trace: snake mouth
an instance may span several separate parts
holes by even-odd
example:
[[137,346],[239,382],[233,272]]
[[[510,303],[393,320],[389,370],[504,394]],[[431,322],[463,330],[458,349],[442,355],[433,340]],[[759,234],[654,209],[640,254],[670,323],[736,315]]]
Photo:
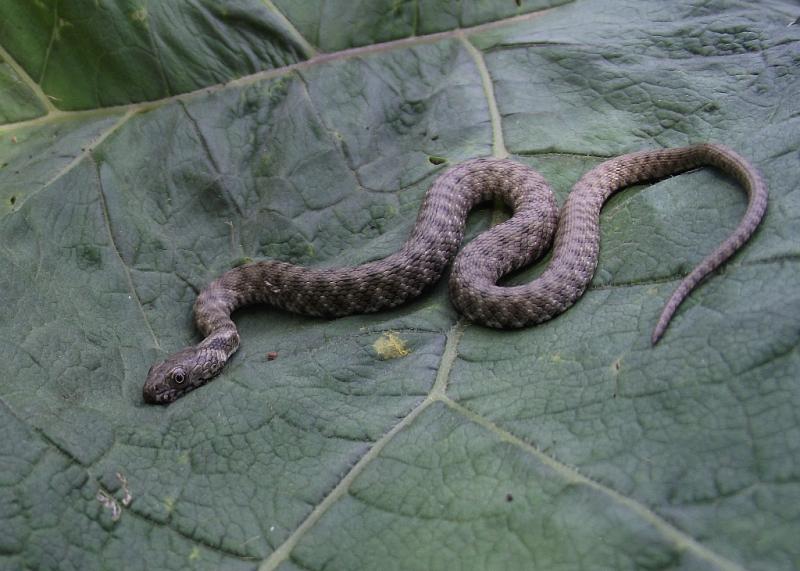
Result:
[[170,404],[191,389],[187,388],[187,390],[179,391],[169,387],[164,387],[159,390],[152,387],[146,387],[143,393],[143,398],[146,404],[166,405]]
[[176,397],[171,397],[170,391],[164,391],[158,392],[149,390],[145,390],[143,393],[143,398],[146,404],[156,404],[165,405],[170,403]]
[[168,405],[188,393],[202,385],[203,384],[193,385],[188,385],[180,388],[176,388],[169,386],[163,386],[159,387],[145,385],[143,392],[143,398],[145,403],[149,404],[164,405]]

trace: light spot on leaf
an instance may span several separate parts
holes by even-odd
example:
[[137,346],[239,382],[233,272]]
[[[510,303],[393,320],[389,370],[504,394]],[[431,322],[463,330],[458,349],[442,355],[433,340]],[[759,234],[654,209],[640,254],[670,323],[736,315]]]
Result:
[[263,153],[260,158],[259,171],[258,169],[259,174],[266,174],[270,172],[270,168],[273,162],[272,157],[269,153]]
[[380,359],[387,360],[405,357],[411,353],[406,342],[393,331],[389,331],[383,333],[373,344],[374,349]]
[[113,522],[117,522],[121,518],[122,509],[115,499],[102,489],[96,493],[96,499],[109,511]]
[[130,17],[133,21],[138,22],[144,23],[148,17],[148,13],[146,8],[142,7],[130,13]]
[[197,546],[193,546],[193,547],[188,558],[190,561],[194,561],[200,557],[200,551],[198,547]]
[[245,256],[243,257],[238,258],[231,263],[231,267],[238,267],[247,264],[252,263],[254,260],[250,257]]
[[116,476],[119,482],[123,493],[123,497],[121,501],[122,505],[126,507],[129,506],[133,498],[127,480],[123,474],[117,471]]

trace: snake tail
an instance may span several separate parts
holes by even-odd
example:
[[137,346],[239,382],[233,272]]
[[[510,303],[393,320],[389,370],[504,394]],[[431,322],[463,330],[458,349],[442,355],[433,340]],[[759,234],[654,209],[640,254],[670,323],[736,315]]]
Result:
[[654,346],[660,340],[677,309],[695,287],[705,278],[727,260],[749,240],[762,220],[767,208],[768,194],[766,186],[758,171],[751,166],[748,161],[731,149],[718,145],[707,144],[695,146],[698,161],[697,167],[707,164],[715,167],[732,177],[744,188],[748,195],[748,206],[738,226],[713,252],[708,255],[683,279],[667,301],[658,320],[651,337],[651,342]]

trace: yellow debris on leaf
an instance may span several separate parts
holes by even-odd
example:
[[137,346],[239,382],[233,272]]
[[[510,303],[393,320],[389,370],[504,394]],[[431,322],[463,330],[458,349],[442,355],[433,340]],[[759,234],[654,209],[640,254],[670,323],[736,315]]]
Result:
[[387,360],[405,357],[411,353],[406,342],[393,331],[389,331],[383,333],[373,344],[374,349],[380,359]]

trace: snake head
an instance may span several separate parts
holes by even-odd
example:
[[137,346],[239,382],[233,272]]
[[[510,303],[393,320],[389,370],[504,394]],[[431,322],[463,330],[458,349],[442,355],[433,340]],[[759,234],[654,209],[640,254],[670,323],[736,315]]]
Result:
[[166,359],[153,365],[148,372],[146,381],[143,388],[143,399],[150,404],[169,404],[186,393],[206,383],[209,378],[204,378],[203,369],[196,366],[197,362],[197,348],[189,347],[171,355]]

